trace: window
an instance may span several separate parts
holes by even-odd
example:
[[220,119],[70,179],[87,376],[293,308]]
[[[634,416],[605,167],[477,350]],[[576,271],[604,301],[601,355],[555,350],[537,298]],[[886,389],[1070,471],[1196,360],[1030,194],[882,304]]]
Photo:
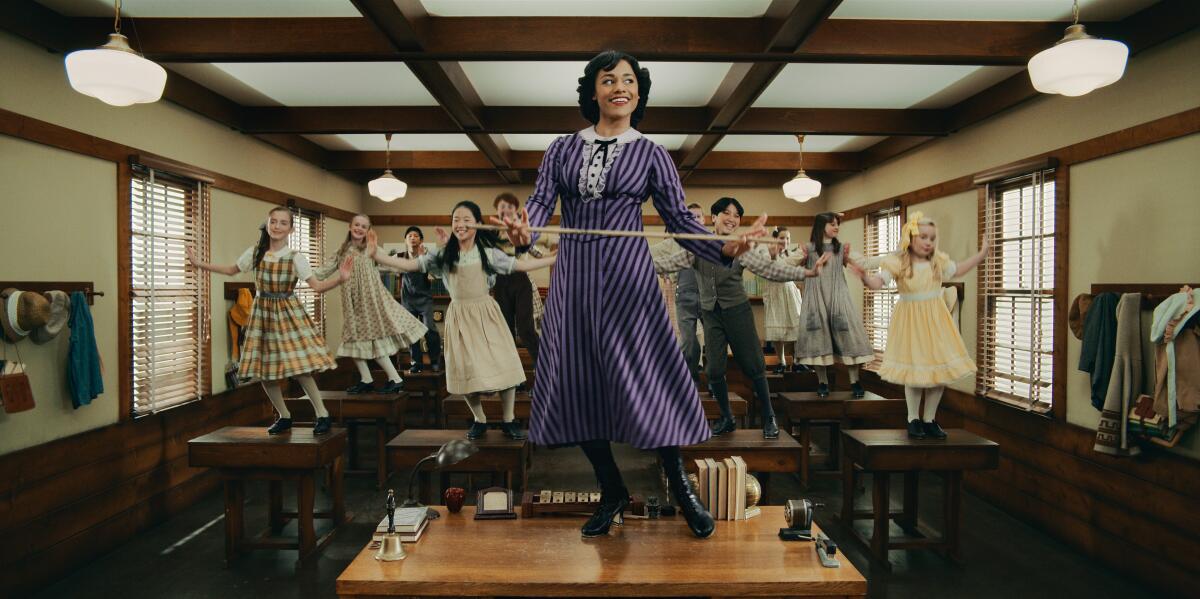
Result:
[[209,392],[210,380],[208,360],[209,332],[209,276],[187,263],[185,248],[192,247],[202,259],[208,255],[209,192],[206,184],[173,176],[142,166],[132,168],[130,196],[129,310],[132,389],[131,414],[137,416],[149,414],[200,398]]
[[[289,238],[289,245],[295,250],[306,254],[315,270],[324,264],[325,224],[324,214],[300,209],[293,211],[293,230]],[[314,324],[317,333],[324,335],[325,313],[325,304],[321,294],[314,292],[305,281],[299,281],[295,291],[297,297],[308,313]]]
[[[863,322],[869,340],[875,353],[875,359],[865,367],[874,371],[879,367],[887,341],[888,328],[898,296],[895,288],[891,287],[875,290],[864,287],[863,306]],[[892,207],[866,215],[865,230],[864,257],[868,259],[880,257],[898,251],[900,226],[900,207]],[[871,272],[878,272],[877,268]]]
[[977,391],[981,395],[1037,412],[1049,412],[1053,404],[1054,338],[1055,319],[1056,187],[1054,168],[990,183],[983,201],[981,232],[989,237],[995,249],[978,271],[980,302]]

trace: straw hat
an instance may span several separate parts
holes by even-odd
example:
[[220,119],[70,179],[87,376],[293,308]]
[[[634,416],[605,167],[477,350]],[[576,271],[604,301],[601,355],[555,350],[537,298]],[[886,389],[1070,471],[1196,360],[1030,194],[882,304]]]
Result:
[[55,338],[69,321],[71,305],[70,297],[64,291],[52,290],[45,293],[49,302],[50,310],[49,318],[45,324],[33,330],[30,336],[34,343],[43,344],[48,342]]
[[33,330],[46,324],[50,317],[50,302],[39,293],[27,291],[21,291],[14,288],[8,288],[0,292],[0,327],[8,340],[15,343],[28,336]]
[[1078,339],[1082,339],[1083,331],[1087,312],[1093,300],[1093,295],[1089,293],[1084,293],[1076,296],[1071,304],[1068,315],[1068,325],[1074,336]]

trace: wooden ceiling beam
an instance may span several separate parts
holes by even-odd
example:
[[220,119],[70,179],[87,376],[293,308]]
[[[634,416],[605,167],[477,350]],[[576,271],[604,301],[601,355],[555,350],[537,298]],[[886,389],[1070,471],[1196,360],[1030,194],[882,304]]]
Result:
[[[390,159],[391,168],[395,171],[410,170],[434,171],[439,170],[481,170],[494,169],[494,165],[479,151],[392,151]],[[798,154],[789,152],[712,152],[696,168],[683,170],[720,170],[781,171],[794,174],[800,167]],[[357,170],[382,171],[385,161],[385,151],[337,151],[330,152],[326,163],[331,170],[353,171]],[[858,152],[809,153],[804,154],[804,166],[807,171],[822,172],[858,171],[862,169],[862,158]],[[509,153],[511,170],[535,174],[544,156],[543,151],[513,151]],[[683,156],[676,151],[672,157],[677,161]]]
[[[423,62],[406,62],[408,67],[450,117],[493,165],[502,178],[509,183],[518,183],[521,179],[508,162],[508,149],[501,146],[503,142],[483,132],[482,109],[483,103],[459,64],[451,62]],[[396,0],[351,0],[361,14],[377,28],[398,52],[422,47],[432,38],[427,31],[429,18],[418,0],[401,0],[398,5]]]
[[[434,106],[400,107],[251,107],[243,109],[241,116],[244,132],[259,133],[456,133],[462,131],[443,109]],[[948,130],[948,112],[936,110],[912,110],[813,108],[750,108],[727,133],[751,134],[922,135],[945,135]],[[587,124],[575,107],[483,107],[480,133],[566,133],[584,128]],[[648,107],[645,118],[638,129],[644,133],[671,134],[696,134],[706,132],[714,112],[707,107]]]
[[[491,61],[496,60],[571,61],[588,60],[599,48],[618,47],[644,60],[718,62],[844,62],[997,65],[1024,65],[1031,56],[1060,39],[1065,23],[1043,22],[934,21],[853,19],[824,19],[804,42],[790,49],[763,46],[784,21],[772,18],[619,17],[425,17],[405,27],[411,34],[394,40],[367,18],[137,18],[135,46],[153,60],[168,62],[423,61]],[[101,44],[111,29],[111,18],[73,17],[56,35],[67,41],[67,51]],[[377,0],[355,0],[355,4],[372,5],[387,10],[387,5]],[[373,13],[385,19],[383,27],[398,28],[396,18]],[[1099,32],[1112,24],[1096,23],[1087,26]],[[25,10],[3,7],[0,15]],[[805,0],[799,4],[818,6]]]
[[[760,63],[751,65],[734,65],[708,104],[715,112],[705,133],[694,140],[690,140],[679,166],[684,170],[689,170],[700,164],[704,158],[720,141],[731,127],[735,125],[784,67],[782,63]],[[795,2],[785,7],[782,2],[774,2],[769,9],[766,18],[774,18],[776,12],[786,14],[766,44],[765,50],[775,52],[789,52],[797,50],[822,21],[826,20],[842,0],[824,0],[820,2]]]

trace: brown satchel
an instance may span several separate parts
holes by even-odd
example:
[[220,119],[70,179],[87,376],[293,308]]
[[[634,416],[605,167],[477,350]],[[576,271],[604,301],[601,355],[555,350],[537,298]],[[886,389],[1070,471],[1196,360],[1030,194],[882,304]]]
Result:
[[14,413],[28,410],[34,408],[35,404],[29,380],[24,372],[0,376],[0,400],[6,413]]

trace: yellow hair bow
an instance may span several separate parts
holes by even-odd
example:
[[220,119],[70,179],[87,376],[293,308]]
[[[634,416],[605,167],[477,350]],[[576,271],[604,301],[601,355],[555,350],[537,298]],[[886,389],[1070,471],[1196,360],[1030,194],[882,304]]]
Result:
[[924,215],[921,211],[917,211],[909,215],[901,230],[900,239],[900,248],[902,252],[908,252],[912,237],[919,235],[919,222],[923,219]]

